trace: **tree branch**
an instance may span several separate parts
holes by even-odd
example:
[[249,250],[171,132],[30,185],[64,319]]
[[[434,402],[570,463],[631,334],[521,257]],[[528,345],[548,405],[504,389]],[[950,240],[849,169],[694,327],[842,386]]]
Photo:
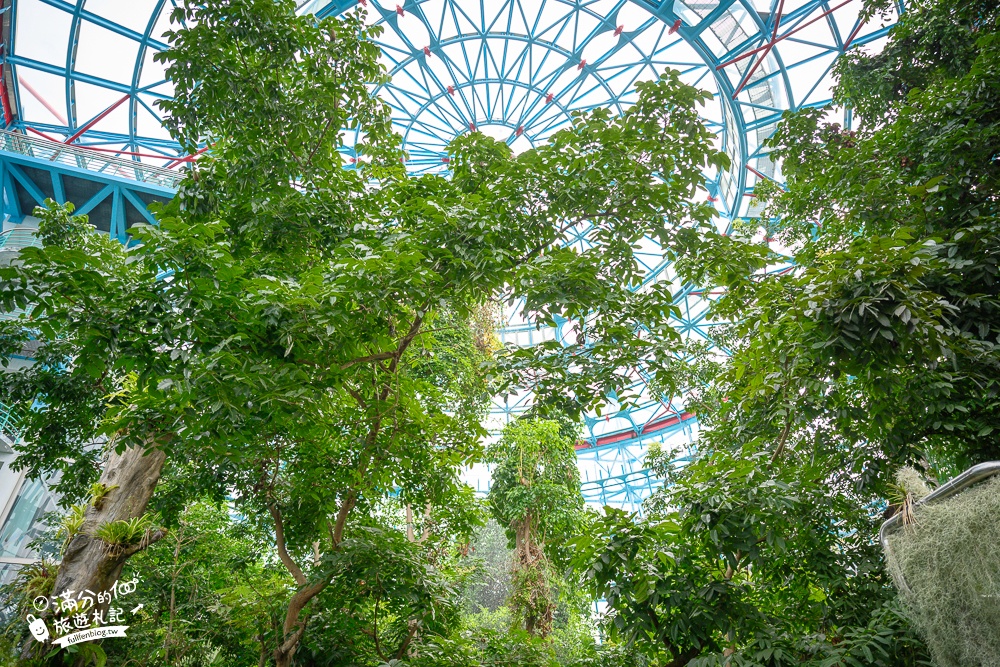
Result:
[[332,523],[327,518],[326,522],[327,526],[328,534],[331,539],[331,546],[336,549],[336,544],[334,534],[334,527]]
[[422,313],[415,316],[407,333],[400,342],[390,364],[388,371],[393,374],[398,366],[401,357],[418,333],[422,324],[424,316]]
[[377,574],[376,577],[376,591],[374,603],[373,629],[373,633],[372,635],[377,653],[384,662],[388,662],[381,648],[378,633],[378,605],[380,596],[379,592],[381,589],[380,582]]
[[287,552],[281,515],[275,504],[271,503],[268,507],[270,513],[274,521],[276,542],[279,558],[299,586],[306,584],[306,578],[301,569],[294,561]]
[[[308,620],[308,616],[299,622],[299,617],[306,604],[329,584],[329,580],[325,579],[306,585],[307,581],[301,570],[290,557],[286,550],[281,517],[276,505],[272,503],[268,508],[275,522],[276,540],[280,559],[301,587],[291,599],[288,606],[283,629],[285,640],[276,651],[285,657],[294,650],[304,633]],[[348,491],[339,509],[331,534],[332,548],[336,549],[342,541],[347,519],[358,498],[358,492],[355,487]],[[423,320],[423,315],[416,315],[407,334],[402,339],[394,352],[389,356],[384,353],[369,356],[368,360],[391,359],[389,371],[394,373],[401,357],[419,331]],[[362,450],[368,458],[362,460],[358,468],[359,477],[363,479],[372,456],[367,452],[374,446],[382,425],[382,416],[377,416],[370,428]],[[392,384],[387,381],[379,396],[380,401],[386,400]],[[348,363],[347,367],[363,361],[359,359]],[[408,639],[401,650],[405,650],[410,640]]]
[[397,351],[392,351],[388,352],[383,352],[358,358],[345,363],[340,366],[340,370],[346,370],[355,365],[390,359],[394,358],[397,354]]
[[[308,617],[303,619],[299,624],[297,630],[282,643],[278,650],[283,654],[287,654],[295,648],[303,635],[305,631],[308,619]],[[322,587],[314,593],[312,593],[304,603],[295,610],[295,614],[296,620],[299,612],[306,602],[320,592],[326,584],[324,583]],[[286,627],[289,618],[292,613],[292,609],[290,605],[288,616],[286,616]]]
[[168,534],[167,529],[158,529],[158,530],[150,532],[138,543],[130,546],[121,552],[120,558],[123,560],[128,558],[158,541]]
[[727,563],[727,567],[725,572],[723,576],[726,581],[730,581],[734,575],[737,568],[739,568],[740,562],[742,558],[742,554],[740,550],[737,550],[735,554],[735,560],[736,566],[734,569],[733,565]]
[[359,407],[363,410],[367,410],[367,403],[359,392],[349,387],[345,387],[346,390],[351,397],[358,403]]
[[338,547],[342,540],[347,518],[356,503],[357,496],[356,492],[352,489],[344,500],[339,509],[331,537],[334,550]]
[[409,624],[410,628],[407,637],[405,638],[395,656],[396,660],[401,660],[405,654],[405,652],[412,641],[418,629],[419,625],[414,619],[410,619]]
[[790,415],[787,419],[783,430],[780,437],[778,445],[772,455],[770,462],[771,464],[775,463],[784,451],[785,445],[791,426],[791,420]]

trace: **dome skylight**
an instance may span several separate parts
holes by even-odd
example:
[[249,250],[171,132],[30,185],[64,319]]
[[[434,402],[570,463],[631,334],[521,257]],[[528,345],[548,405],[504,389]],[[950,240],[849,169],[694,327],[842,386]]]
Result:
[[[832,63],[846,49],[863,44],[877,45],[887,32],[886,23],[861,24],[859,0],[360,0],[369,22],[384,27],[378,40],[392,81],[374,91],[390,103],[414,173],[448,173],[446,146],[454,137],[477,129],[507,143],[517,152],[529,149],[569,123],[572,113],[605,106],[621,112],[636,99],[636,83],[655,79],[668,66],[681,72],[682,79],[714,94],[701,113],[734,165],[727,173],[708,172],[702,196],[717,207],[719,228],[725,230],[735,218],[758,214],[750,195],[759,178],[781,179],[780,171],[761,146],[785,110],[829,103]],[[162,38],[174,6],[173,0],[18,0],[6,3],[3,16],[5,44],[13,45],[5,56],[3,102],[9,128],[162,167],[178,168],[186,157],[163,127],[155,102],[173,93],[154,54],[167,47]],[[684,409],[683,397],[652,397],[641,367],[631,377],[633,388],[645,397],[639,406],[588,416],[580,468],[596,499],[634,503],[638,487],[652,484],[642,469],[642,453],[652,438],[680,450],[693,440],[697,422]],[[684,336],[709,343],[706,318],[711,298],[694,285],[675,286],[678,328]],[[571,326],[540,330],[520,316],[516,305],[508,313],[503,341],[521,345],[568,336]],[[672,269],[658,245],[648,238],[639,253],[648,282],[673,279]],[[307,0],[299,3],[298,12],[326,16],[356,9],[356,1]],[[529,406],[528,395],[495,404],[490,427],[498,428]],[[573,242],[587,247],[586,229]]]

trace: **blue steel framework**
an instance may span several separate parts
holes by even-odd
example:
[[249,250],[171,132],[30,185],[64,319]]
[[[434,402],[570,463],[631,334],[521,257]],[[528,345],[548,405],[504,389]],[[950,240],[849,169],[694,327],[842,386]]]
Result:
[[[97,229],[125,242],[128,227],[138,222],[156,223],[147,206],[154,201],[164,202],[170,199],[182,175],[178,172],[152,166],[5,130],[0,130],[0,189],[2,196],[0,203],[4,222],[18,224],[37,206],[42,206],[48,198],[60,203],[73,202],[79,214],[88,214]],[[3,237],[0,248],[6,243],[7,238],[18,230],[12,230]]]
[[[667,66],[680,70],[685,79],[715,94],[703,115],[734,164],[729,173],[707,173],[704,196],[718,208],[720,229],[758,213],[749,196],[759,178],[780,179],[780,171],[762,146],[784,110],[828,104],[830,68],[838,55],[853,47],[883,38],[889,27],[862,25],[860,0],[360,0],[371,20],[386,27],[380,41],[393,81],[377,91],[394,106],[396,124],[405,140],[412,172],[448,171],[444,145],[460,133],[478,129],[505,140],[517,150],[529,147],[565,125],[573,112],[606,105],[621,111],[632,101],[636,82],[653,78]],[[170,86],[152,55],[166,47],[160,39],[175,0],[1,0],[0,7],[3,35],[0,93],[6,127],[21,139],[0,135],[0,172],[5,220],[15,222],[44,197],[74,201],[98,220],[108,220],[104,230],[124,240],[128,224],[149,217],[142,203],[170,196],[174,185],[165,173],[188,159],[162,130],[154,101],[170,96]],[[683,396],[658,398],[647,391],[643,368],[632,371],[633,389],[645,396],[639,406],[588,416],[579,456],[588,501],[634,507],[656,487],[641,459],[654,439],[684,457],[695,436],[698,420],[684,410]],[[712,297],[692,285],[675,285],[678,331],[712,346],[707,315]],[[542,339],[563,339],[572,326],[538,329],[512,309],[508,312],[503,341],[525,346]],[[648,283],[676,278],[658,246],[649,240],[640,252]],[[527,408],[531,396],[519,396],[494,406],[491,424],[495,429]],[[324,17],[352,9],[355,0],[307,0],[298,9]],[[27,142],[28,133],[65,144],[58,150],[47,141]],[[584,228],[571,242],[586,248],[589,234]],[[54,34],[58,48],[38,49],[40,33],[52,44]],[[94,59],[119,65],[95,72]]]

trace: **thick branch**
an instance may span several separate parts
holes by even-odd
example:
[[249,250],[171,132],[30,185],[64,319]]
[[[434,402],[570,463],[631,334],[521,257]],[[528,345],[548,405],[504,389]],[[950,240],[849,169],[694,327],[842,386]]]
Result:
[[274,521],[275,529],[276,542],[279,558],[299,586],[304,585],[307,580],[301,569],[294,561],[287,552],[281,515],[275,504],[271,503],[268,508],[271,515]]
[[343,538],[343,534],[348,516],[350,512],[356,504],[357,496],[356,492],[353,490],[348,493],[338,512],[331,538],[333,543],[333,548],[337,549]]
[[736,550],[735,557],[736,569],[731,564],[727,564],[726,570],[723,576],[726,581],[730,581],[734,575],[736,570],[740,566],[740,562],[742,558],[742,554],[740,550]]
[[411,619],[409,623],[410,627],[407,637],[405,638],[395,656],[396,660],[402,660],[406,651],[413,639],[419,626],[415,620]]
[[423,321],[423,315],[419,314],[414,319],[409,330],[400,342],[389,366],[389,372],[394,373],[398,366],[401,357],[416,336],[419,332]]
[[341,365],[340,370],[346,370],[355,365],[390,359],[394,358],[398,352],[394,350],[395,351],[383,352],[358,358],[345,363]]
[[337,544],[335,540],[334,525],[327,518],[326,523],[329,537],[331,538],[331,546],[335,548]]
[[357,391],[349,387],[346,387],[346,390],[351,397],[356,401],[359,407],[363,410],[367,410],[368,405],[363,396]]
[[[287,553],[280,513],[273,503],[269,509],[275,522],[276,540],[280,559],[301,587],[290,600],[287,610],[283,630],[284,640],[275,653],[287,661],[294,652],[305,631],[309,616],[299,619],[306,604],[329,584],[329,579],[322,579],[308,585],[305,576]],[[423,315],[417,315],[395,351],[391,353],[383,353],[353,360],[341,367],[346,369],[355,364],[390,359],[389,373],[395,372],[403,354],[418,333],[423,320]],[[337,549],[342,541],[347,519],[358,499],[358,489],[352,488],[343,499],[330,534],[333,549]],[[382,425],[382,416],[377,416],[370,428],[362,451],[367,458],[362,458],[358,469],[359,477],[363,480],[372,456],[370,451],[374,446]],[[386,400],[392,384],[387,381],[379,396],[380,401]]]
[[[294,650],[306,630],[307,622],[308,618],[305,618],[299,625],[296,631],[289,636],[281,645],[278,650],[281,654],[288,654]],[[289,620],[295,618],[292,621],[292,628],[297,620],[302,608],[308,600],[306,600],[295,611],[293,616],[291,605],[286,618],[286,628],[288,628]],[[310,599],[320,592],[318,591],[309,596]]]
[[276,657],[282,657],[284,661],[278,661],[279,664],[287,664],[290,660],[307,627],[309,616],[300,619],[300,615],[305,606],[329,584],[329,578],[324,578],[301,588],[295,593],[289,602],[283,627],[283,634],[284,640],[276,650]]
[[[346,496],[339,509],[331,535],[332,546],[335,550],[342,540],[348,516],[356,504],[359,492],[353,487]],[[378,416],[374,421],[365,440],[362,452],[366,454],[374,446],[382,424],[382,417]],[[371,458],[362,461],[358,468],[359,479],[363,479]],[[389,387],[388,383],[379,399],[385,400]]]
[[772,464],[776,462],[783,452],[785,447],[786,441],[790,431],[791,425],[790,415],[786,422],[780,437],[778,445],[773,453],[770,461]]
[[158,530],[150,532],[138,543],[130,546],[123,551],[120,558],[123,560],[128,558],[138,552],[157,542],[168,534],[167,529],[158,529]]

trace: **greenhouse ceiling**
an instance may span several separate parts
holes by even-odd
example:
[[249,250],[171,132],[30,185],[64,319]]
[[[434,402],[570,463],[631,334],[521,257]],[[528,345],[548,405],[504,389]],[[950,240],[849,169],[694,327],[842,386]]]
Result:
[[[588,0],[360,0],[369,21],[385,26],[379,41],[391,81],[375,91],[391,104],[412,173],[448,172],[447,143],[460,134],[478,130],[508,143],[515,152],[531,148],[571,121],[572,113],[600,107],[623,110],[635,99],[636,83],[654,79],[668,66],[680,71],[684,80],[714,94],[702,113],[734,165],[727,173],[708,172],[703,196],[717,208],[719,228],[725,229],[737,218],[757,215],[750,195],[759,179],[781,180],[780,167],[771,161],[763,144],[785,110],[830,103],[831,65],[844,51],[864,45],[877,49],[893,17],[863,21],[861,0]],[[4,0],[2,12],[4,45],[2,103],[7,128],[33,137],[82,147],[98,155],[176,171],[191,161],[164,129],[156,101],[171,96],[172,87],[154,56],[166,47],[162,36],[176,3],[166,0]],[[697,423],[681,396],[660,397],[643,390],[647,379],[642,368],[633,368],[632,385],[644,395],[639,405],[588,416],[579,457],[585,495],[589,501],[635,507],[656,486],[642,462],[649,443],[658,441],[681,452],[694,441]],[[711,342],[706,319],[711,296],[689,284],[676,290],[677,328],[686,336]],[[522,346],[565,335],[561,327],[541,328],[520,318],[515,304],[501,333],[504,341]],[[660,248],[650,239],[642,250],[646,283],[674,278]],[[530,405],[530,395],[495,402],[490,424],[495,430]],[[311,0],[300,3],[299,11],[323,17],[357,9],[356,2]],[[850,114],[839,111],[839,122],[850,125]],[[345,165],[353,159],[349,141],[344,153]],[[573,241],[586,247],[585,232]],[[474,485],[489,477],[472,474]],[[122,163],[104,161],[119,172]]]

